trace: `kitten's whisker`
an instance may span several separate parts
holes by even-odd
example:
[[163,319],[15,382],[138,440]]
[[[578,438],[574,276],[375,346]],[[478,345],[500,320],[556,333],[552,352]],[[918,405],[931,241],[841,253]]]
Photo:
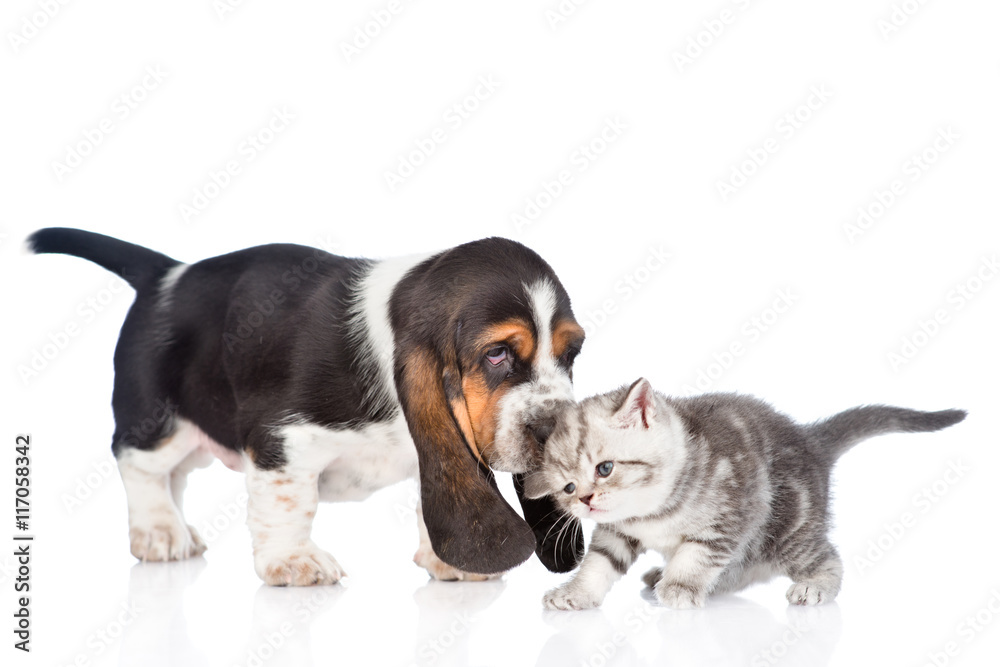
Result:
[[[572,521],[570,517],[565,515],[561,518],[562,522],[562,526],[557,534],[556,541],[556,553],[557,563],[558,565],[559,544],[560,540],[564,537],[568,528],[578,529],[579,525],[578,523]],[[575,536],[575,532],[571,532],[570,539],[571,539]]]
[[[558,560],[559,548],[559,543],[564,530],[564,526],[557,531],[555,539],[555,546],[554,550],[555,556]],[[554,525],[558,525],[558,520]]]
[[[547,541],[550,533],[559,523],[559,519],[557,518],[550,527],[543,538],[543,542]],[[540,521],[546,519],[552,514],[558,511],[558,508],[551,511],[543,517]]]

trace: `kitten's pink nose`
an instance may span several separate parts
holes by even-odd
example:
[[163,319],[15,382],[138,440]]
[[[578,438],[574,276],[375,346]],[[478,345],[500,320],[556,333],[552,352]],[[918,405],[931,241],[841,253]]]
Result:
[[580,497],[581,503],[582,501],[585,505],[590,506],[590,502],[593,497],[593,493],[583,497]]

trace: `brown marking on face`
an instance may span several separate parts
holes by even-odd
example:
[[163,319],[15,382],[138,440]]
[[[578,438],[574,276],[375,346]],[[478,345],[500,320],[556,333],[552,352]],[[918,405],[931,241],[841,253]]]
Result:
[[486,327],[476,339],[476,349],[484,351],[492,345],[500,343],[506,343],[518,358],[524,360],[530,360],[534,354],[536,347],[536,341],[531,327],[521,319],[515,318]]
[[482,457],[479,448],[466,403],[461,396],[452,400],[450,404],[456,420],[474,455],[482,462]]
[[569,346],[574,343],[582,343],[585,334],[583,329],[577,322],[570,320],[561,320],[553,327],[552,338],[552,344],[553,356],[557,359],[563,356]]
[[293,480],[290,478],[276,478],[270,482],[276,486],[280,486],[293,483]]
[[481,369],[476,369],[462,378],[462,387],[469,425],[474,435],[476,445],[482,455],[488,459],[488,455],[494,444],[498,406],[500,398],[506,393],[506,387],[502,385],[492,390],[488,387]]
[[512,318],[484,328],[476,338],[472,348],[477,352],[471,369],[463,375],[461,383],[463,396],[452,400],[451,407],[459,426],[477,457],[481,460],[492,447],[496,428],[496,413],[499,400],[505,391],[504,385],[492,391],[485,380],[481,365],[481,354],[496,344],[507,344],[513,357],[530,363],[537,349],[537,341],[530,325],[520,318]]

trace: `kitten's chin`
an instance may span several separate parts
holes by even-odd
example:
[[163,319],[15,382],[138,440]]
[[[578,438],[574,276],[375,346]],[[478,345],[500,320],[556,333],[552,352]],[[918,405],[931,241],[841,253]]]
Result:
[[585,511],[581,512],[582,516],[579,518],[589,519],[594,521],[597,523],[607,523],[612,522],[615,520],[610,510],[604,509],[587,508]]

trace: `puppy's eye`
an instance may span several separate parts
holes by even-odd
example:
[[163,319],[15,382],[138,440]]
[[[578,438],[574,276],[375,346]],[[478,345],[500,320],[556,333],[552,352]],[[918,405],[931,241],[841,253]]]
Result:
[[568,494],[570,494],[574,492],[576,488],[576,487],[574,483],[569,483],[564,488],[564,492]]
[[569,349],[560,357],[560,361],[567,366],[572,365],[576,358],[579,353],[579,350],[573,349]]
[[506,346],[498,345],[487,351],[486,358],[492,365],[496,366],[503,362],[508,356],[508,350]]
[[598,476],[603,477],[608,477],[611,473],[615,464],[611,461],[606,461],[601,463],[596,466],[596,472]]

